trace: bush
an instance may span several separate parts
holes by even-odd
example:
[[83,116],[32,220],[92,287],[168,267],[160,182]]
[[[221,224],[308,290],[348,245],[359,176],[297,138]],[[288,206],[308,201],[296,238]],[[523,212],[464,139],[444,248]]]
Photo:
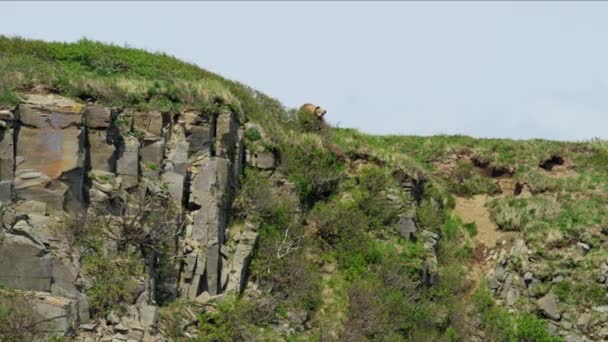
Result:
[[44,323],[37,315],[34,311],[32,305],[27,299],[22,296],[7,290],[0,289],[0,341],[7,342],[12,342],[31,341],[36,339],[45,329]]
[[342,242],[349,239],[358,238],[368,229],[367,218],[365,214],[357,207],[352,204],[343,202],[335,198],[327,202],[320,202],[314,207],[309,216],[309,221],[316,228],[317,234],[326,244],[325,246],[330,248],[335,247]]
[[430,183],[427,187],[424,193],[422,203],[416,208],[417,218],[420,224],[424,227],[438,232],[449,215],[450,209],[453,209],[455,203],[453,197],[442,189],[437,183]]
[[251,142],[255,142],[261,140],[262,138],[261,134],[257,129],[252,127],[253,128],[248,128],[245,133],[245,138]]
[[286,144],[282,148],[286,173],[289,180],[295,184],[302,203],[310,206],[318,199],[329,196],[335,190],[342,175],[342,165],[331,152],[324,148],[314,136],[309,136],[305,135],[300,141]]
[[561,337],[551,336],[546,328],[546,323],[535,316],[527,313],[511,314],[506,309],[496,306],[488,289],[487,284],[482,283],[474,294],[473,299],[476,308],[482,319],[481,327],[493,340],[509,342],[513,341],[532,342],[557,342],[562,341]]
[[460,160],[457,161],[452,175],[447,182],[449,190],[457,195],[466,196],[470,196],[478,194],[493,194],[500,193],[500,189],[495,180],[489,177],[485,177],[477,173],[473,169],[473,164],[469,161],[464,161]]
[[199,341],[205,341],[224,342],[254,340],[255,334],[255,329],[251,324],[254,320],[256,314],[255,309],[250,302],[243,300],[238,300],[235,296],[225,298],[219,303],[217,312],[204,312],[200,317],[199,327],[200,335]]
[[373,165],[366,165],[361,169],[357,175],[357,184],[352,191],[354,200],[362,211],[367,215],[370,227],[379,230],[396,223],[398,216],[398,210],[395,206],[386,196],[385,190],[396,186],[392,178],[384,169]]
[[142,264],[137,259],[132,256],[109,256],[104,253],[88,255],[84,257],[81,271],[84,276],[88,277],[91,281],[85,290],[93,314],[103,316],[109,311],[115,309],[121,309],[121,305],[133,302],[137,298],[133,298],[135,291],[139,285],[137,277],[143,274]]

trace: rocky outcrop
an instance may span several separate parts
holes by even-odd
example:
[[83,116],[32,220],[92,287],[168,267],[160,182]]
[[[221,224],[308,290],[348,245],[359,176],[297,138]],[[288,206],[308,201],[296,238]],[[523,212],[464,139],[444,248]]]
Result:
[[85,131],[83,125],[83,118],[84,106],[74,101],[54,96],[34,95],[28,95],[24,103],[19,106],[19,128],[16,134],[15,159],[20,161],[15,165],[14,187],[18,198],[35,200],[45,202],[50,208],[57,210],[82,208],[83,204],[82,200],[84,175],[84,145]]
[[[243,163],[242,159],[244,152],[243,135],[235,116],[225,111],[220,113],[216,123],[201,119],[195,120],[194,112],[188,110],[185,131],[192,132],[185,142],[173,142],[174,146],[184,149],[187,144],[205,147],[210,145],[205,139],[209,137],[208,130],[215,126],[216,156],[208,157],[206,148],[190,157],[189,175],[191,179],[187,206],[190,211],[186,214],[192,219],[187,230],[184,264],[182,275],[181,297],[194,299],[205,293],[209,296],[216,296],[226,289],[228,279],[227,258],[222,248],[227,240],[227,233],[230,205]],[[173,172],[173,177],[179,181],[179,173]],[[209,125],[208,128],[198,128],[194,123],[204,126]]]
[[[0,200],[2,204],[2,247],[0,251],[0,285],[36,294],[36,311],[54,323],[52,331],[66,331],[81,324],[82,336],[112,336],[118,340],[141,340],[154,334],[158,311],[155,303],[160,293],[192,299],[219,296],[228,291],[239,292],[245,288],[248,264],[257,240],[256,226],[247,224],[243,230],[229,229],[231,205],[245,161],[244,131],[236,114],[223,107],[215,113],[204,113],[190,108],[177,113],[154,111],[144,112],[105,107],[95,103],[85,104],[55,95],[27,94],[19,107],[0,110]],[[146,272],[136,283],[140,284],[132,303],[126,303],[127,316],[89,322],[89,309],[85,291],[89,281],[80,271],[79,255],[59,228],[78,217],[101,220],[108,226],[103,247],[109,256],[121,248],[122,239],[114,238],[130,227],[141,229],[148,235],[139,238],[153,238],[158,225],[137,222],[142,206],[132,198],[150,198],[149,194],[168,198],[176,209],[175,231],[178,238],[168,245],[180,259],[172,275],[165,274],[159,281],[155,251],[151,249],[140,255]],[[275,159],[256,162],[260,168],[276,167]],[[87,229],[83,226],[72,229]]]

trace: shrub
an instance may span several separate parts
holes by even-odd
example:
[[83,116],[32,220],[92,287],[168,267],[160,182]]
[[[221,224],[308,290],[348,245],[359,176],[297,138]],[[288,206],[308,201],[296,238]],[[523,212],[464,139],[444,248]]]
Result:
[[262,137],[260,132],[255,128],[251,127],[246,130],[245,135],[246,139],[247,139],[252,142],[255,142],[261,140]]
[[327,202],[320,202],[314,207],[309,216],[309,221],[316,227],[318,236],[325,242],[328,247],[335,247],[344,240],[357,238],[368,229],[367,218],[363,212],[357,207],[350,203],[346,203],[334,198]]
[[449,210],[454,207],[454,200],[452,196],[444,191],[437,183],[431,183],[427,187],[423,197],[422,203],[416,208],[417,218],[420,224],[424,227],[431,230],[440,231],[443,224],[449,215]]
[[486,284],[482,282],[473,296],[473,301],[482,320],[481,328],[494,340],[508,342],[513,341],[534,342],[538,341],[547,342],[558,342],[563,340],[559,337],[550,335],[546,328],[546,323],[535,316],[527,313],[511,314],[504,308],[496,306],[488,289]]
[[306,205],[311,205],[318,199],[329,196],[336,188],[342,175],[342,165],[333,154],[324,148],[315,137],[305,135],[300,141],[286,144],[282,148],[286,173],[289,180],[295,184],[302,203]]
[[380,229],[393,224],[397,221],[398,210],[395,206],[386,196],[385,191],[390,188],[395,186],[393,179],[384,169],[373,165],[366,165],[361,169],[357,175],[357,184],[352,191],[354,200],[362,211],[367,215],[370,226],[370,228]]
[[88,255],[84,257],[81,270],[84,276],[88,277],[91,281],[85,291],[93,314],[103,316],[110,310],[121,308],[121,304],[125,304],[135,300],[132,296],[138,285],[136,277],[143,274],[142,266],[137,259],[132,256],[111,256],[101,253]]
[[3,89],[5,90],[0,90],[0,105],[6,105],[15,106],[19,104],[21,100],[20,99],[16,94],[11,91],[7,89]]
[[251,303],[245,300],[240,300],[233,296],[230,296],[221,301],[218,306],[217,311],[213,312],[204,312],[200,317],[199,327],[200,335],[199,341],[219,341],[226,342],[235,341],[254,340],[255,329],[251,324],[254,319],[256,313]]
[[496,182],[493,178],[480,175],[473,170],[473,164],[467,160],[458,160],[453,171],[451,176],[447,181],[447,185],[450,191],[457,195],[466,196],[470,196],[478,194],[493,194],[500,193],[500,189]]
[[41,333],[45,330],[44,321],[40,319],[34,311],[30,302],[22,296],[7,290],[0,289],[0,341],[10,342],[33,341]]

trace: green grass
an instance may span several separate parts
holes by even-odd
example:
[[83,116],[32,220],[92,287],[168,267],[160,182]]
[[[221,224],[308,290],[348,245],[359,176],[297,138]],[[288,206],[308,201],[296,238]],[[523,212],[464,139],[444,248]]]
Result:
[[84,39],[74,43],[47,42],[0,36],[0,105],[14,105],[18,102],[17,94],[41,86],[60,94],[83,99],[92,99],[109,105],[148,109],[176,110],[185,106],[194,107],[207,111],[211,106],[226,105],[242,117],[247,116],[268,125],[276,120],[286,121],[286,113],[282,106],[275,100],[245,85],[229,80],[205,70],[193,64],[183,62],[174,57],[161,53],[153,53],[139,49],[121,47]]

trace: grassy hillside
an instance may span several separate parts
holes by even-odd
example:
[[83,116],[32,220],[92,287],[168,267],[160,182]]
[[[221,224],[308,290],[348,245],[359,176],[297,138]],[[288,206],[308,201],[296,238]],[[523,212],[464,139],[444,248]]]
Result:
[[[469,341],[473,340],[522,341],[546,341],[561,340],[547,332],[547,321],[534,305],[536,299],[551,291],[557,294],[564,312],[571,312],[573,322],[581,309],[606,304],[605,288],[595,283],[596,271],[608,256],[605,233],[608,229],[608,146],[605,140],[575,143],[532,140],[477,139],[463,136],[371,136],[349,129],[335,129],[294,111],[289,111],[273,99],[250,88],[162,54],[112,46],[86,40],[75,43],[52,43],[0,37],[0,107],[17,104],[21,92],[44,91],[115,106],[174,111],[190,106],[206,111],[226,105],[259,128],[250,127],[246,133],[248,148],[262,147],[278,152],[282,165],[272,174],[247,168],[234,204],[233,227],[248,221],[259,225],[260,239],[249,271],[253,288],[241,297],[223,299],[215,310],[201,311],[199,326],[201,341],[258,340],[296,340]],[[478,243],[476,222],[465,222],[454,210],[456,201],[482,195],[496,230],[512,232],[525,241],[533,257],[526,264],[511,262],[509,271],[524,273],[531,270],[541,283],[530,296],[521,296],[511,313],[488,291],[481,275],[479,283],[472,280]],[[193,303],[173,302],[164,306],[162,326],[172,340],[186,340],[185,334],[174,326],[180,312]],[[407,239],[400,231],[403,218],[414,217],[418,227],[415,238]],[[577,242],[589,246],[589,250],[581,255]],[[558,274],[569,281],[552,282]],[[501,246],[485,246],[496,251]],[[0,328],[4,314],[0,311]]]

